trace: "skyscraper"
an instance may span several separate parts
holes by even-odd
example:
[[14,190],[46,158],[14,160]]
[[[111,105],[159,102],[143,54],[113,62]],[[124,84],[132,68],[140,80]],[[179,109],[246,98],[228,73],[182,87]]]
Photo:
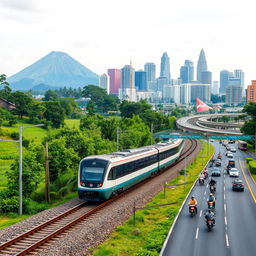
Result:
[[256,80],[252,80],[252,84],[250,85],[248,85],[247,90],[247,103],[250,102],[256,102]]
[[228,81],[230,77],[232,77],[233,74],[231,74],[233,73],[227,70],[222,70],[220,73],[220,90],[219,88],[220,93],[225,94],[226,92],[226,88],[228,85]]
[[108,74],[110,79],[110,83],[108,84],[110,84],[109,89],[110,94],[113,94],[118,95],[120,87],[121,87],[121,70],[119,69],[108,69]]
[[121,70],[121,87],[119,91],[119,98],[122,100],[136,101],[136,97],[135,82],[135,73],[134,68],[130,65],[125,65]]
[[135,72],[135,84],[136,90],[141,91],[147,91],[147,75],[146,71],[140,70]]
[[147,79],[146,77],[147,81],[147,89],[153,91],[157,90],[156,89],[156,67],[154,63],[146,63],[144,66],[144,70],[146,73]]
[[184,66],[181,66],[180,71],[180,78],[182,83],[189,83],[194,80],[194,69],[193,62],[190,60],[185,60]]
[[160,77],[166,77],[168,82],[168,84],[169,84],[171,77],[170,71],[170,67],[169,58],[166,52],[164,52],[161,58],[161,64]]
[[201,73],[205,71],[208,71],[206,59],[204,50],[202,48],[201,50],[198,61],[197,66],[197,80],[198,82],[202,82]]
[[242,87],[240,86],[234,85],[230,85],[232,86],[227,86],[226,89],[226,103],[231,105],[235,105],[241,103],[242,101]]
[[204,84],[210,84],[211,86],[212,82],[212,72],[208,71],[204,71],[202,72],[201,73],[201,83]]
[[104,74],[101,75],[99,79],[99,84],[101,88],[105,89],[108,94],[109,94],[109,77],[108,75],[104,73]]
[[219,94],[219,82],[217,81],[213,81],[212,92],[214,94]]

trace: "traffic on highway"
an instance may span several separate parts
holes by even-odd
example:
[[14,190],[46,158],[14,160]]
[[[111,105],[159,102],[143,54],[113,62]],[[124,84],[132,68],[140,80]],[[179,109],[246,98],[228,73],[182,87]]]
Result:
[[255,240],[256,228],[256,184],[246,167],[245,158],[250,156],[247,151],[244,144],[241,150],[242,142],[234,141],[218,141],[211,140],[211,144],[215,146],[215,155],[200,175],[177,219],[169,233],[163,247],[160,255],[177,255],[188,256],[213,255],[252,256],[256,255],[256,244]]

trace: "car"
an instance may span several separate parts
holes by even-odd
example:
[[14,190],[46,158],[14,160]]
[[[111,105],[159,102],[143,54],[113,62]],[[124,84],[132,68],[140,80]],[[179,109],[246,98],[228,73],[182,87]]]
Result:
[[221,173],[219,168],[217,167],[215,167],[212,169],[211,176],[221,176]]
[[214,139],[210,139],[210,142],[214,142]]
[[215,163],[216,168],[217,167],[221,166],[221,161],[219,160],[218,159]]
[[230,151],[232,149],[228,146],[226,146],[227,151]]
[[229,171],[229,176],[232,177],[239,177],[239,172],[237,168],[231,168]]
[[236,152],[236,148],[231,148],[230,152],[231,151],[232,152]]
[[228,143],[230,144],[234,144],[235,142],[235,140],[229,140]]
[[232,183],[232,191],[242,191],[243,193],[244,189],[244,185],[242,181],[243,180],[237,179],[235,179]]
[[232,153],[228,153],[226,154],[227,158],[233,158],[233,154]]

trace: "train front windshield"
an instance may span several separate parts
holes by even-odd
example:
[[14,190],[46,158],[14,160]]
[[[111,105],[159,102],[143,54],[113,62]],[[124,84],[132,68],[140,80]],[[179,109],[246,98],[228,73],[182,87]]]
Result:
[[80,173],[81,181],[98,182],[102,181],[104,176],[104,173],[106,169],[108,162],[104,160],[94,159],[89,159],[81,162],[80,171]]

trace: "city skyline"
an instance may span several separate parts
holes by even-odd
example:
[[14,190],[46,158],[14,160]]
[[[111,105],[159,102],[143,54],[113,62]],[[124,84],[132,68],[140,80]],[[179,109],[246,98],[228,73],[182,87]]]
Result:
[[[122,4],[118,1],[113,0],[107,1],[97,1],[88,3],[78,0],[75,5],[67,1],[60,1],[2,0],[0,4],[0,18],[2,26],[2,32],[0,60],[0,71],[8,76],[12,75],[53,50],[66,52],[99,75],[105,73],[108,68],[120,68],[127,64],[131,58],[135,69],[142,69],[145,63],[153,61],[156,65],[156,74],[160,73],[159,58],[163,52],[167,51],[171,64],[170,72],[173,78],[179,77],[179,71],[185,59],[189,59],[196,63],[200,49],[204,48],[206,52],[208,68],[213,74],[213,80],[219,80],[219,71],[224,70],[233,70],[241,68],[246,74],[245,85],[249,84],[256,77],[256,69],[253,64],[256,57],[253,42],[254,35],[247,29],[253,22],[253,4],[246,0],[242,11],[240,5],[235,5],[230,1],[221,2],[218,0],[206,6],[204,1],[200,0],[183,3],[171,3],[165,0],[160,4],[149,1],[136,2],[132,0],[129,4]],[[232,35],[239,31],[239,36],[235,41]],[[141,12],[146,7],[148,12]],[[180,36],[174,40],[175,34]],[[129,29],[130,35],[126,34]]]

